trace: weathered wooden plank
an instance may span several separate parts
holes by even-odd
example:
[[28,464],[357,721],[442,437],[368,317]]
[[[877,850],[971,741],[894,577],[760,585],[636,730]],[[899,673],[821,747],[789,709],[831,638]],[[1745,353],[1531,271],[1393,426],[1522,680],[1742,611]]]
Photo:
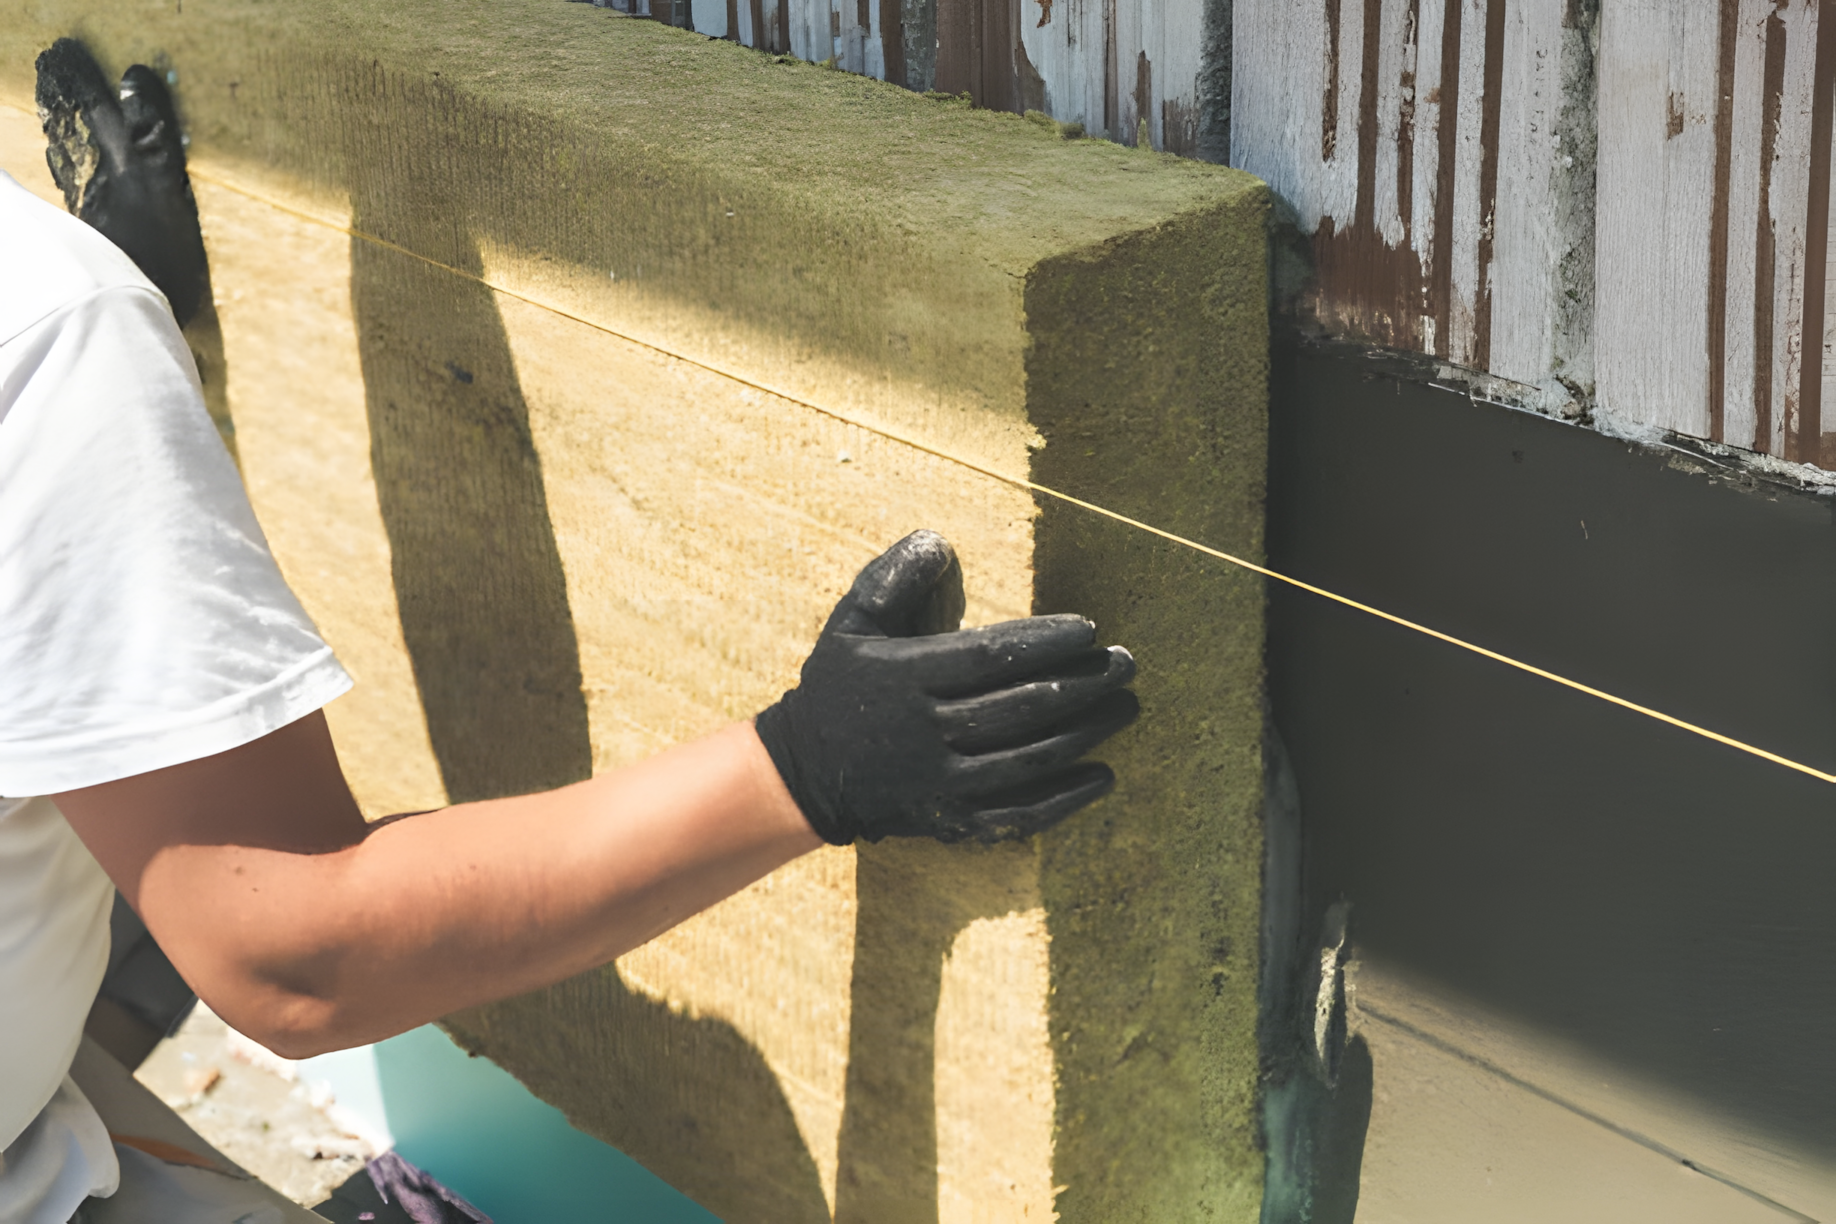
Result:
[[[1140,144],[1144,132],[1154,148],[1190,155],[1197,153],[1201,118],[1199,79],[1203,67],[1204,0],[1177,0],[1163,4],[1130,0],[929,0],[922,5],[935,25],[936,66],[925,80],[910,67],[911,37],[903,37],[908,85],[970,95],[977,105],[1012,111],[1039,110],[1124,144]],[[878,37],[883,47],[891,36],[883,25]],[[904,14],[908,27],[915,17],[908,5]]]
[[1721,25],[1713,8],[1655,0],[1624,0],[1603,10],[1601,42],[1598,248],[1598,388],[1601,408],[1619,418],[1702,436],[1708,432],[1706,330],[1708,323],[1708,233],[1714,193],[1715,141],[1712,121]]
[[1325,6],[1327,55],[1321,99],[1320,202],[1322,212],[1339,220],[1342,225],[1355,215],[1359,185],[1360,129],[1364,121],[1362,110],[1364,78],[1363,59],[1365,18],[1380,6],[1381,0],[1331,0]]
[[[1822,139],[1813,144],[1813,159],[1819,155],[1831,162],[1829,170],[1816,178],[1823,184],[1821,203],[1825,216],[1824,291],[1822,300],[1821,355],[1821,381],[1818,464],[1826,468],[1836,466],[1836,454],[1831,454],[1828,438],[1836,409],[1836,210],[1829,205],[1836,192],[1836,157],[1831,157],[1832,139]],[[1829,97],[1831,72],[1820,72],[1824,93],[1818,110],[1827,117],[1833,107]],[[1836,40],[1836,21],[1820,27],[1820,40]],[[1807,326],[1814,322],[1813,312],[1807,310]],[[1813,160],[1813,174],[1824,168]],[[1816,217],[1813,210],[1811,221],[1814,227]],[[1831,126],[1826,119],[1825,131]]]
[[[1826,262],[1811,232],[1827,229],[1827,189],[1812,191],[1815,152],[1818,98],[1828,98],[1828,48],[1820,39],[1815,0],[1728,0],[1719,6],[1609,6],[1603,28],[1599,178],[1600,406],[1617,419],[1725,441],[1789,459],[1815,462],[1821,455],[1821,359],[1810,378],[1805,363],[1806,311],[1821,312],[1821,300],[1807,289],[1827,275],[1809,266]],[[1820,54],[1825,88],[1818,88]]]
[[1104,133],[1104,62],[1101,52],[1104,42],[1106,0],[1022,0],[1019,43],[1024,62],[1039,77],[1037,108],[1066,123],[1080,123],[1092,134]]
[[1304,233],[1314,233],[1322,218],[1321,150],[1325,137],[1323,100],[1329,79],[1326,10],[1312,5],[1292,5],[1279,0],[1237,0],[1234,10],[1231,163],[1264,179]]
[[1739,89],[1737,82],[1761,80],[1766,51],[1766,18],[1771,0],[1721,0],[1719,7],[1716,152],[1706,268],[1718,271],[1710,280],[1707,324],[1707,437],[1752,447],[1759,417],[1754,405],[1756,248],[1753,238],[1760,214],[1762,97],[1759,89]]
[[790,50],[790,6],[794,0],[747,0],[750,6],[749,41],[745,44],[761,50],[781,54]]
[[1154,149],[1191,156],[1197,151],[1199,118],[1198,80],[1202,68],[1200,31],[1204,20],[1202,0],[1136,0],[1126,8],[1122,31],[1133,38],[1123,49],[1122,62],[1134,64],[1124,136],[1135,139],[1144,127]]
[[873,0],[838,0],[841,36],[838,67],[878,79],[884,79],[886,75],[880,22],[883,18]]
[[1836,139],[1836,17],[1820,8],[1813,69],[1806,219],[1806,275],[1802,335],[1806,355],[1802,368],[1801,439],[1799,458],[1828,468],[1836,458],[1836,450],[1827,442],[1829,421],[1823,405],[1830,402],[1826,387],[1830,374],[1830,299],[1829,268],[1833,245],[1830,241],[1832,152]]
[[1566,366],[1556,344],[1557,312],[1553,307],[1563,291],[1562,276],[1574,215],[1561,207],[1562,124],[1565,100],[1562,68],[1564,0],[1518,0],[1506,8],[1499,88],[1499,132],[1515,133],[1515,139],[1500,139],[1494,204],[1485,223],[1490,235],[1490,260],[1486,269],[1488,300],[1481,305],[1490,323],[1486,370],[1522,384],[1541,384]]
[[1819,6],[1815,0],[1800,0],[1779,7],[1768,20],[1768,41],[1777,27],[1782,33],[1785,45],[1776,103],[1768,90],[1766,109],[1778,108],[1773,163],[1770,169],[1770,226],[1774,268],[1773,340],[1769,378],[1771,435],[1755,448],[1792,460],[1817,460],[1820,442],[1815,419],[1807,433],[1803,416],[1803,373],[1805,357],[1804,308],[1809,277],[1806,240],[1811,202],[1810,181],[1812,112]]
[[1414,90],[1412,169],[1412,250],[1419,285],[1413,287],[1410,302],[1417,319],[1412,329],[1405,322],[1403,336],[1413,335],[1414,342],[1392,341],[1398,348],[1415,348],[1428,353],[1444,353],[1445,333],[1435,304],[1445,300],[1445,292],[1435,270],[1434,252],[1445,246],[1443,218],[1441,214],[1443,121],[1447,93],[1443,87],[1447,78],[1457,78],[1457,63],[1450,64],[1444,49],[1449,5],[1445,0],[1419,0]]
[[934,88],[943,92],[970,95],[978,105],[997,110],[1015,110],[1017,91],[1012,43],[1016,37],[1017,5],[1015,0],[938,0],[936,7],[937,53]]
[[[1371,98],[1376,122],[1360,128],[1358,154],[1361,163],[1368,161],[1373,165],[1371,226],[1389,248],[1404,246],[1408,228],[1403,215],[1403,169],[1408,160],[1403,151],[1405,92],[1412,107],[1415,26],[1419,24],[1419,0],[1387,0],[1381,6],[1380,20],[1365,31],[1364,71],[1360,84],[1361,98]],[[1375,73],[1370,71],[1374,51]]]
[[[1125,144],[1136,145],[1144,131],[1154,148],[1190,156],[1197,154],[1202,116],[1198,82],[1204,63],[1205,0],[961,0],[753,0],[767,11],[748,15],[746,0],[732,0],[738,11],[730,21],[716,10],[721,0],[692,0],[696,31],[735,38],[743,44],[817,60],[833,59],[838,67],[920,89],[969,94],[977,105],[1000,110],[1039,110]],[[782,35],[774,21],[773,3],[784,5]],[[609,0],[614,6],[648,4],[650,0]]]
[[831,0],[780,0],[786,5],[789,36],[789,53],[800,59],[815,62],[827,60],[833,53],[833,40],[830,33],[831,15]]
[[[1445,356],[1462,365],[1473,366],[1479,339],[1481,274],[1479,245],[1484,229],[1484,214],[1492,202],[1483,190],[1482,176],[1488,156],[1496,153],[1481,143],[1488,100],[1485,89],[1489,66],[1490,11],[1502,0],[1459,0],[1459,41],[1453,43],[1451,25],[1445,35],[1449,49],[1457,47],[1457,76],[1450,89],[1455,91],[1449,107],[1443,109],[1443,126],[1450,116],[1454,122],[1452,146],[1452,190],[1447,271],[1449,291],[1444,322]],[[1450,84],[1443,82],[1443,97],[1449,94]]]
[[[1789,220],[1779,225],[1792,197],[1793,177],[1782,156],[1792,145],[1794,107],[1790,106],[1785,93],[1795,34],[1786,13],[1772,7],[1759,24],[1763,34],[1762,69],[1757,75],[1757,206],[1752,234],[1753,299],[1751,401],[1754,416],[1752,448],[1768,453],[1782,453],[1786,422],[1780,410],[1781,375],[1785,373],[1779,344],[1781,323],[1788,325],[1792,296],[1790,257],[1792,233]],[[1736,90],[1754,90],[1755,77],[1743,82],[1737,75]]]

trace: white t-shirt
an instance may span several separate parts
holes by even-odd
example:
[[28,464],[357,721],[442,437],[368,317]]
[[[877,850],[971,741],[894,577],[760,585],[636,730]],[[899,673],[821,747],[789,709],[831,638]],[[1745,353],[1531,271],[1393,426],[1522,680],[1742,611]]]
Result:
[[351,683],[283,580],[202,400],[193,360],[164,300],[127,257],[90,227],[34,196],[0,171],[0,797],[0,853],[0,1224],[63,1224],[86,1195],[112,1193],[118,1174],[101,1123],[67,1074],[106,963],[112,886],[47,796],[201,758],[247,743],[317,710]]

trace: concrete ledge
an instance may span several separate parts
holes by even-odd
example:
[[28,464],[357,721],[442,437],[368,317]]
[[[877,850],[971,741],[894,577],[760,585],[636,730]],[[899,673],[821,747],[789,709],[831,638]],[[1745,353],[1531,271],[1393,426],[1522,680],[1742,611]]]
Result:
[[[751,714],[789,684],[826,611],[864,560],[913,526],[942,529],[964,554],[972,622],[1074,608],[1141,657],[1144,721],[1105,754],[1124,776],[1117,795],[1035,843],[984,850],[892,845],[814,855],[597,974],[448,1020],[453,1034],[728,1220],[1250,1220],[1259,1211],[1255,1015],[1260,866],[1261,587],[1216,563],[807,407],[808,403],[1251,556],[1261,549],[1267,327],[1262,184],[1237,172],[1108,144],[554,0],[471,7],[195,0],[171,9],[0,3],[0,97],[29,105],[31,56],[58,34],[78,33],[116,70],[136,58],[170,66],[193,139],[216,301],[196,344],[283,568],[360,683],[329,712],[355,789],[374,814],[564,783]],[[5,168],[34,172],[15,112]]]

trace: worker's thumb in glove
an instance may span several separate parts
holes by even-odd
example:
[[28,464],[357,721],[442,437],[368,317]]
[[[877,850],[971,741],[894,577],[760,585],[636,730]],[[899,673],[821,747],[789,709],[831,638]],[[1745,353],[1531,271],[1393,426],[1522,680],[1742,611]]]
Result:
[[951,545],[935,531],[922,530],[910,534],[865,566],[832,614],[824,632],[863,636],[910,637],[950,632],[958,628],[966,605],[960,565]]

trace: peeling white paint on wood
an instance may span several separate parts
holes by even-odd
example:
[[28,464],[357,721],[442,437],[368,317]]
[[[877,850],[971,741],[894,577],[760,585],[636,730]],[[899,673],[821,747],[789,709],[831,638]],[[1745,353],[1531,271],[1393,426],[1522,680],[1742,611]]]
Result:
[[1598,392],[1601,405],[1617,417],[1700,436],[1708,434],[1707,384],[1708,234],[1715,179],[1714,107],[1719,22],[1713,5],[1679,5],[1670,0],[1620,0],[1603,11],[1599,91],[1600,152],[1598,175]]
[[1136,145],[1144,123],[1152,148],[1189,154],[1196,150],[1203,0],[1017,0],[1017,46],[1011,51],[984,54],[1011,54],[1018,87],[1014,109],[1041,109],[1063,122],[1081,122],[1088,132]]
[[[1753,400],[1756,249],[1753,240],[1759,215],[1762,94],[1758,86],[1730,92],[1730,128],[1726,259],[1722,275],[1725,297],[1725,317],[1719,330],[1724,363],[1720,399],[1723,410],[1722,440],[1753,446],[1758,420]],[[1734,29],[1733,66],[1736,81],[1760,82],[1764,71],[1766,18],[1772,7],[1771,0],[1740,0]],[[1712,390],[1705,384],[1705,423],[1699,428],[1685,430],[1697,436],[1712,436]],[[1733,388],[1745,388],[1746,394],[1734,394]],[[1700,275],[1708,276],[1707,263]]]
[[[1599,243],[1599,404],[1617,418],[1813,462],[1821,458],[1820,404],[1803,403],[1804,324],[1812,130],[1818,17],[1816,0],[1730,0],[1725,29],[1721,5],[1621,0],[1604,10],[1600,72]],[[1718,136],[1718,105],[1726,110],[1726,132]],[[1732,81],[1720,81],[1723,62],[1732,67]]]
[[1189,154],[1196,152],[1199,114],[1198,91],[1203,0],[1135,0],[1119,8],[1133,17],[1122,25],[1136,36],[1132,55],[1121,61],[1134,67],[1124,78],[1131,86],[1129,112],[1136,126],[1145,120],[1153,148]]
[[[1836,405],[1836,309],[1830,309],[1836,302],[1836,209],[1831,209],[1828,220],[1825,268],[1825,310],[1821,357],[1822,405]],[[1836,158],[1832,158],[1831,198],[1836,198]]]
[[831,11],[829,0],[784,0],[788,3],[789,53],[798,58],[810,61],[826,61],[833,53],[833,42],[829,30]]
[[[1412,246],[1426,284],[1438,230],[1437,205],[1440,129],[1442,114],[1443,37],[1445,28],[1445,7],[1433,0],[1421,0],[1415,54],[1416,65],[1412,186]],[[1424,309],[1412,333],[1400,335],[1399,342],[1413,338],[1419,352],[1440,353],[1445,342],[1432,311]]]
[[[1270,182],[1285,217],[1313,241],[1317,275],[1304,303],[1326,331],[1433,355],[1519,385],[1525,402],[1562,412],[1599,408],[1621,425],[1657,426],[1803,460],[1821,457],[1821,403],[1836,391],[1836,311],[1828,311],[1805,353],[1806,286],[1836,283],[1836,256],[1813,270],[1807,232],[1819,200],[1810,180],[1819,0],[1604,0],[1598,14],[1577,0],[1234,0],[1228,94],[1230,161]],[[916,88],[932,83],[915,30],[936,28],[936,83],[1010,110],[1037,109],[1113,140],[1194,154],[1204,108],[1204,0],[868,0],[734,0],[736,39],[880,77],[894,70]],[[691,0],[696,29],[724,34],[729,20],[720,0]]]
[[[1324,112],[1330,98],[1331,113],[1322,115],[1322,125],[1330,125],[1330,142],[1323,134],[1321,149],[1321,212],[1339,219],[1342,227],[1355,211],[1358,190],[1360,97],[1362,88],[1363,0],[1339,0],[1336,6],[1328,5],[1328,10],[1338,8],[1338,35],[1335,49],[1330,50],[1326,84],[1328,94],[1319,103]],[[1290,98],[1290,104],[1304,100]],[[1331,39],[1330,25],[1325,34]]]
[[1555,299],[1562,291],[1558,269],[1571,237],[1563,231],[1554,178],[1562,151],[1557,127],[1562,109],[1560,60],[1563,0],[1524,0],[1508,6],[1501,68],[1500,139],[1495,210],[1492,218],[1493,260],[1489,272],[1492,318],[1489,372],[1520,383],[1538,385],[1561,371],[1555,346]]
[[1104,123],[1104,0],[1023,0],[1020,6],[1020,39],[1025,58],[1039,74],[1042,82],[1041,110],[1064,122],[1082,123],[1088,132],[1102,135]]
[[1805,243],[1810,194],[1810,138],[1818,8],[1814,0],[1797,0],[1778,9],[1777,18],[1785,31],[1786,49],[1771,186],[1769,221],[1774,233],[1775,260],[1773,317],[1775,338],[1772,354],[1770,438],[1756,439],[1756,447],[1770,454],[1815,460],[1819,449],[1816,435],[1799,441],[1802,419],[1801,391],[1804,356],[1803,308],[1807,275]]
[[[1570,372],[1555,340],[1563,261],[1591,235],[1591,218],[1575,233],[1557,198],[1563,112],[1564,0],[1391,0],[1349,0],[1297,5],[1274,0],[1238,0],[1231,136],[1233,163],[1267,178],[1315,244],[1319,272],[1311,304],[1326,328],[1481,366],[1519,383],[1542,384]],[[1375,40],[1365,39],[1367,21],[1375,23]]]
[[[936,81],[911,80],[907,83],[949,89],[964,83],[978,98],[987,81],[1003,82],[996,104],[1012,110],[1041,109],[1062,121],[1082,123],[1089,133],[1135,145],[1144,125],[1152,146],[1160,150],[1192,154],[1197,146],[1204,0],[1008,0],[1009,9],[998,8],[1003,0],[942,0],[933,5],[940,75]],[[789,0],[790,52],[802,59],[836,58],[839,67],[883,78],[887,71],[887,43],[906,34],[885,27],[875,0],[864,22],[856,0]],[[743,20],[738,41],[757,46],[761,42]]]
[[1487,0],[1460,0],[1463,11],[1460,29],[1455,158],[1451,278],[1453,293],[1449,308],[1447,357],[1462,365],[1474,365],[1480,309],[1478,244],[1485,218],[1480,196],[1480,174],[1483,150],[1479,136],[1483,119]]
[[1282,0],[1236,0],[1234,15],[1235,50],[1232,77],[1231,163],[1267,181],[1305,234],[1316,231],[1324,211],[1321,99],[1325,91],[1327,37],[1322,7],[1314,4],[1292,4]]
[[1375,95],[1376,117],[1374,184],[1374,226],[1388,247],[1400,247],[1406,242],[1406,228],[1400,209],[1398,174],[1402,158],[1399,142],[1403,118],[1405,75],[1412,70],[1413,55],[1412,36],[1409,26],[1414,6],[1406,0],[1387,0],[1382,4],[1376,81],[1369,86]]

